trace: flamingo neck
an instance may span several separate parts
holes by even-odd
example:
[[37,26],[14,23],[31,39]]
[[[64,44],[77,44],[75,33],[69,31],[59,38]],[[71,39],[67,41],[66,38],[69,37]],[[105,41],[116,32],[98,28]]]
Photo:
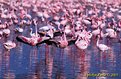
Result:
[[67,40],[65,33],[65,31],[63,37],[64,41],[68,41]]
[[50,29],[50,33],[53,33],[53,30],[51,26]]
[[80,38],[78,35],[76,42],[74,43],[77,44],[79,42]]
[[35,36],[38,36],[37,31],[37,25],[35,25]]
[[33,33],[31,32],[34,30],[31,29],[30,33],[31,37]]
[[98,36],[96,45],[99,46],[99,42],[100,36],[99,38]]

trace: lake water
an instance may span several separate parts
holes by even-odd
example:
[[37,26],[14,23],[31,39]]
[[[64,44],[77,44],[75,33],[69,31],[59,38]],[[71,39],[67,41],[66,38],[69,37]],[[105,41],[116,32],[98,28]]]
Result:
[[[106,39],[101,42],[103,42],[112,48],[111,49],[111,50],[103,52],[99,51],[97,47],[96,46],[96,40],[94,39],[93,38],[89,46],[86,50],[80,50],[74,45],[69,46],[66,48],[62,49],[52,46],[48,46],[45,44],[43,44],[38,47],[34,47],[24,44],[17,42],[17,47],[9,51],[7,51],[3,48],[2,43],[5,40],[0,40],[2,41],[0,45],[0,79],[121,79],[121,44],[116,42],[112,42],[112,40],[108,40],[108,42]],[[103,77],[98,77],[100,73],[101,76],[103,72],[107,76]]]

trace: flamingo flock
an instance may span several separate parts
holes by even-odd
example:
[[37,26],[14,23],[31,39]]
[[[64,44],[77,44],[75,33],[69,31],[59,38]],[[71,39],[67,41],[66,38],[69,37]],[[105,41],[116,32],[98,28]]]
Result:
[[[87,49],[90,43],[92,38],[96,37],[97,41],[97,48],[98,48],[102,51],[110,49],[104,44],[99,44],[99,41],[102,37],[102,39],[107,38],[114,39],[118,39],[120,42],[120,37],[117,35],[119,34],[121,30],[120,5],[115,5],[106,3],[103,5],[99,3],[92,3],[89,1],[83,3],[74,5],[66,2],[62,4],[62,1],[43,3],[45,2],[38,2],[38,4],[42,4],[41,6],[35,5],[36,3],[27,4],[27,1],[25,5],[22,1],[21,3],[24,4],[24,5],[20,5],[20,3],[19,2],[13,1],[15,2],[10,5],[3,1],[0,8],[1,12],[0,29],[0,39],[4,38],[8,38],[13,30],[15,34],[19,34],[16,38],[17,41],[32,46],[38,46],[38,45],[43,43],[51,45],[53,44],[57,47],[64,48],[70,45],[75,44],[78,48],[82,50]],[[11,49],[16,46],[16,45],[10,42],[6,42],[11,44],[9,45],[5,44],[4,42],[5,47],[10,50]],[[23,34],[25,29],[29,29],[30,27],[30,34],[26,36]],[[3,22],[2,19],[6,21]],[[73,2],[76,3],[76,2],[77,1]],[[35,31],[35,33],[32,32]]]
[[[7,3],[5,0],[1,0],[3,1],[0,1],[0,44],[2,44],[5,50],[10,53],[11,50],[17,47],[19,47],[18,45],[22,44],[31,46],[32,47],[41,47],[42,43],[47,49],[47,46],[53,46],[56,48],[64,49],[70,47],[68,46],[74,45],[79,51],[83,51],[87,49],[92,43],[100,52],[101,50],[102,54],[110,50],[112,46],[105,43],[105,40],[112,41],[112,43],[121,43],[121,35],[120,37],[121,31],[121,1],[115,2],[108,1],[102,0],[98,0],[94,2],[94,0],[75,0],[71,1],[67,0],[49,0],[45,1],[41,0],[11,0]],[[102,78],[96,78],[99,79],[107,79],[104,77],[100,77]],[[93,42],[96,41],[95,43]]]

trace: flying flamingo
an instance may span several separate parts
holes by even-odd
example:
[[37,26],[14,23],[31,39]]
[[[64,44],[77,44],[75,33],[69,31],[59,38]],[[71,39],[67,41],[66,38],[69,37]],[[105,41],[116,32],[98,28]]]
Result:
[[33,32],[30,33],[31,37],[29,38],[30,37],[21,36],[21,35],[16,37],[17,40],[26,44],[33,46],[35,46],[39,43],[45,40],[50,39],[50,37],[42,36],[44,37],[39,37],[38,33],[37,32],[37,25],[35,25],[36,33],[31,33]]

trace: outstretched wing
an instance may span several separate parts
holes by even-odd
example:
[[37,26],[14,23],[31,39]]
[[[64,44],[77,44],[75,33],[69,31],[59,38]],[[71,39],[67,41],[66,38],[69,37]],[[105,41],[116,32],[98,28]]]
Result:
[[59,36],[61,36],[65,33],[60,31],[55,31],[54,33],[54,37]]
[[47,40],[45,40],[37,44],[37,46],[40,44],[46,43],[48,45],[55,45],[57,48],[57,42],[55,40],[49,39]]
[[46,32],[39,32],[37,33],[41,36],[45,36]]
[[30,45],[30,38],[28,38],[24,36],[17,36],[16,39],[17,41]]

